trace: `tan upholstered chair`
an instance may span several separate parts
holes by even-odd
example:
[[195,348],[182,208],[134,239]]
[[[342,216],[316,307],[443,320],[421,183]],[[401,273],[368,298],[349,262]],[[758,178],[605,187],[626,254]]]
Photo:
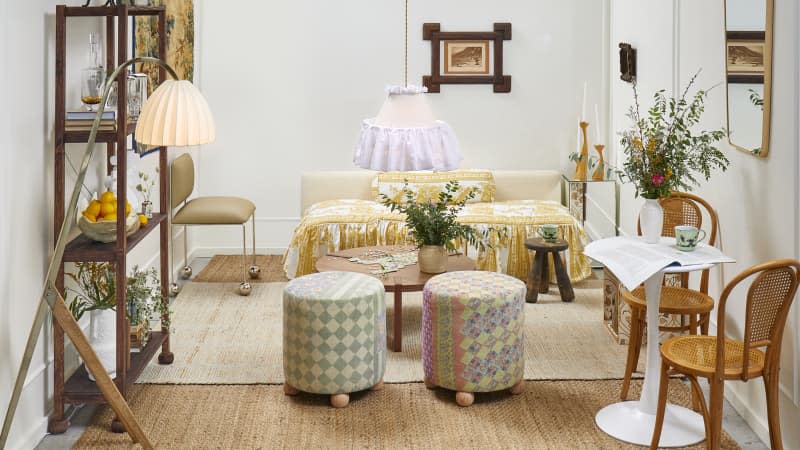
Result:
[[[207,196],[188,199],[193,191],[195,179],[194,164],[190,154],[183,154],[172,163],[171,170],[171,191],[172,225],[184,225],[184,268],[181,275],[184,279],[191,277],[192,272],[188,264],[186,226],[191,225],[240,225],[242,229],[242,272],[243,280],[240,285],[239,290],[240,295],[249,295],[252,290],[247,278],[258,278],[260,274],[260,269],[255,263],[255,205],[249,200],[238,197]],[[246,229],[245,225],[248,219],[252,219],[252,230],[253,258],[251,266],[247,268],[246,243]]]
[[[663,425],[667,395],[668,379],[667,372],[671,369],[686,375],[691,382],[693,392],[704,418],[706,433],[706,449],[719,449],[722,430],[724,380],[736,380],[747,381],[752,378],[763,377],[766,394],[770,445],[771,449],[782,449],[779,408],[779,370],[782,339],[786,319],[797,290],[800,271],[800,261],[786,259],[765,263],[749,268],[728,283],[720,297],[717,314],[717,336],[680,336],[669,339],[661,347],[662,363],[656,421],[650,449],[657,448]],[[743,341],[725,338],[725,326],[727,301],[734,288],[741,282],[753,277],[747,293],[744,316]],[[707,406],[696,377],[707,378],[710,388],[709,402]]]
[[[660,331],[680,332],[687,331],[691,334],[707,334],[710,313],[714,305],[714,300],[708,295],[709,269],[702,270],[699,292],[688,288],[688,273],[681,274],[681,287],[663,286],[660,299],[659,313],[679,315],[688,317],[688,325],[674,326],[660,326]],[[687,193],[674,193],[670,196],[660,200],[664,215],[662,236],[674,237],[674,227],[678,225],[692,225],[698,228],[703,228],[703,208],[710,223],[707,228],[709,245],[715,246],[718,226],[718,219],[715,210],[703,199],[695,195]],[[632,374],[638,363],[646,322],[646,301],[644,287],[640,286],[631,292],[623,291],[622,298],[629,306],[631,311],[630,330],[626,367],[620,396],[621,400],[626,400]],[[641,235],[641,228],[637,223],[637,230]]]

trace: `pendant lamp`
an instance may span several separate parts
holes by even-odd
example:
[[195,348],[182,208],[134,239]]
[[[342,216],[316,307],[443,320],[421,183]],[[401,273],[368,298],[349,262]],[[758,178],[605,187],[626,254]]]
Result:
[[444,171],[457,169],[463,157],[454,132],[445,122],[435,119],[425,96],[427,88],[407,84],[408,27],[408,0],[405,0],[405,41],[404,86],[387,86],[386,91],[388,95],[377,116],[363,121],[360,134],[355,148],[354,163],[361,168],[383,171],[404,171],[425,170]]

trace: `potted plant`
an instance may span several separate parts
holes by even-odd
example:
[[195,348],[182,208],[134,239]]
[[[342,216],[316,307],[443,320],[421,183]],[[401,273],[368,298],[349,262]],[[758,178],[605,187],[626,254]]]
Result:
[[141,206],[141,214],[145,215],[149,219],[151,219],[153,215],[153,205],[151,201],[152,190],[155,188],[157,177],[159,170],[157,166],[155,169],[156,175],[157,176],[151,177],[145,172],[141,171],[138,172],[138,177],[139,181],[135,187],[136,191],[140,193],[143,199]]
[[[72,297],[68,307],[77,321],[88,311],[91,317],[89,339],[95,352],[112,378],[116,375],[116,280],[114,270],[109,263],[81,262],[76,264],[77,272],[65,275],[75,282],[76,288],[67,287],[67,297]],[[130,325],[142,328],[143,338],[150,330],[150,319],[157,315],[162,318],[162,327],[169,327],[169,309],[162,301],[159,281],[156,269],[141,270],[134,266],[131,276],[127,278],[126,287],[127,317]],[[89,374],[89,379],[95,379]]]
[[438,200],[418,203],[414,192],[408,188],[407,179],[402,190],[403,196],[401,201],[395,201],[381,193],[382,203],[394,212],[405,214],[407,227],[419,250],[418,263],[421,271],[427,273],[441,273],[446,271],[447,263],[447,251],[456,249],[456,239],[462,239],[474,246],[482,246],[483,240],[479,239],[478,234],[472,227],[457,222],[457,215],[467,202],[476,195],[476,190],[472,189],[458,201],[454,199],[461,190],[458,181],[449,181],[438,195]]
[[687,100],[688,93],[700,72],[692,77],[680,98],[666,97],[663,89],[654,93],[654,103],[645,117],[641,117],[637,85],[633,85],[635,103],[627,113],[634,125],[621,133],[621,143],[626,159],[619,173],[620,179],[634,184],[636,196],[645,197],[645,203],[640,213],[640,222],[645,243],[657,243],[661,235],[663,222],[663,211],[659,203],[659,198],[665,197],[676,191],[690,190],[699,184],[698,176],[702,176],[707,181],[714,169],[726,170],[729,160],[714,144],[726,135],[725,129],[695,132],[691,129],[700,121],[708,91],[698,90],[691,99]]

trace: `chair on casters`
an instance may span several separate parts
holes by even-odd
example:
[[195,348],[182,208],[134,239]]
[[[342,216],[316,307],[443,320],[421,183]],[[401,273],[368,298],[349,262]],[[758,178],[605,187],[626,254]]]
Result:
[[[766,394],[770,445],[771,449],[782,449],[779,409],[779,370],[782,339],[786,319],[797,290],[800,271],[800,261],[786,259],[773,261],[751,267],[740,274],[728,283],[720,297],[717,315],[717,336],[681,336],[668,339],[661,347],[662,365],[655,427],[650,449],[657,448],[664,420],[668,383],[667,370],[672,369],[687,376],[690,381],[704,418],[706,433],[706,449],[720,449],[724,385],[725,380],[736,380],[747,381],[752,378],[763,377]],[[741,282],[754,276],[748,290],[745,305],[745,317],[742,341],[725,338],[725,325],[727,301],[733,289]],[[707,406],[696,377],[707,378],[710,388],[709,402]]]
[[[710,313],[714,306],[714,300],[708,295],[709,269],[702,271],[699,291],[688,288],[688,273],[681,274],[681,287],[663,286],[660,299],[659,313],[688,316],[688,325],[670,327],[666,326],[659,327],[660,331],[668,331],[672,332],[687,331],[691,334],[707,334]],[[708,243],[713,246],[716,242],[718,219],[716,212],[706,201],[695,195],[687,193],[674,193],[670,196],[659,200],[664,214],[662,236],[674,237],[674,227],[678,225],[691,225],[702,229],[703,219],[702,208],[705,210],[710,222],[708,237]],[[622,298],[631,308],[630,331],[626,367],[620,395],[621,400],[626,401],[632,374],[638,363],[646,323],[645,319],[647,306],[644,287],[640,286],[631,292],[623,291]],[[641,234],[641,226],[637,224],[637,231]]]
[[[255,205],[249,200],[238,197],[204,196],[187,200],[193,191],[195,174],[193,160],[189,154],[183,154],[172,163],[170,180],[171,188],[171,207],[174,212],[171,221],[171,225],[184,225],[184,267],[181,274],[182,279],[187,279],[191,277],[192,271],[188,264],[186,226],[191,225],[242,225],[242,270],[243,280],[240,285],[238,291],[240,295],[246,296],[250,294],[251,288],[248,278],[259,278],[261,269],[256,265],[255,244]],[[253,245],[252,264],[247,268],[246,235],[245,225],[248,220],[252,220],[252,241]],[[175,291],[174,282],[170,290]],[[180,209],[175,211],[181,205]]]

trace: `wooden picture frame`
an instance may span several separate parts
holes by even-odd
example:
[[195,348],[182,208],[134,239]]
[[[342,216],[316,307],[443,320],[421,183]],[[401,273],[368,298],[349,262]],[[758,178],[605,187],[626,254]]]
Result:
[[[423,28],[423,40],[431,40],[431,74],[423,76],[422,84],[428,88],[428,93],[439,93],[442,84],[491,84],[495,93],[507,93],[511,91],[511,75],[503,75],[503,42],[511,39],[511,23],[494,23],[493,31],[483,32],[442,32],[440,23],[424,23]],[[468,48],[471,55],[463,55],[472,57],[475,61],[458,64],[454,64],[453,58],[459,50]]]
[[489,74],[490,48],[489,41],[470,41],[446,40],[444,43],[444,73],[450,75]]
[[728,31],[726,35],[726,63],[727,79],[729,83],[749,83],[764,84],[764,76],[766,48],[765,35],[764,31]]

